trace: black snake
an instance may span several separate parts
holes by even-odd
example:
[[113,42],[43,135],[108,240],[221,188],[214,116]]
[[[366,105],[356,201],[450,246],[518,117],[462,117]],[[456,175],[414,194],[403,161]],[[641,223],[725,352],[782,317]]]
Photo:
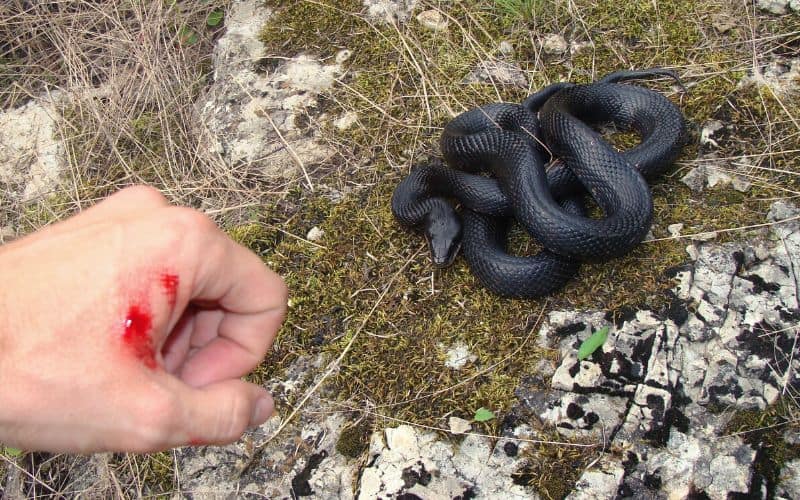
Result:
[[[446,125],[439,144],[447,166],[435,164],[416,168],[396,187],[392,199],[392,211],[401,224],[424,231],[436,267],[450,266],[461,247],[472,272],[487,288],[502,296],[526,298],[544,295],[559,289],[577,273],[580,261],[600,261],[625,255],[646,236],[652,223],[653,205],[647,180],[657,176],[674,162],[686,141],[686,125],[682,113],[667,97],[642,87],[618,83],[624,80],[656,76],[669,76],[680,82],[670,70],[656,69],[641,71],[618,71],[590,84],[555,83],[539,91],[520,104],[494,103],[462,113]],[[514,217],[545,249],[531,257],[509,255],[506,250],[506,232]],[[620,153],[591,127],[608,124],[640,135],[639,145]],[[588,192],[605,215],[598,219],[586,217],[582,199]],[[460,202],[460,214],[450,202],[451,198]],[[546,170],[544,157],[556,158]],[[480,172],[491,172],[495,177],[483,176]]]

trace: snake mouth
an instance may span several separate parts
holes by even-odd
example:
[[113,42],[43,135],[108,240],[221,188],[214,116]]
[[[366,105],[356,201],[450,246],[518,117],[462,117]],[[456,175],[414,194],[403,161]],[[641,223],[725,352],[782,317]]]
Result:
[[446,242],[438,241],[426,234],[426,239],[429,247],[431,260],[434,266],[440,269],[449,267],[453,264],[461,248],[461,242],[451,240]]

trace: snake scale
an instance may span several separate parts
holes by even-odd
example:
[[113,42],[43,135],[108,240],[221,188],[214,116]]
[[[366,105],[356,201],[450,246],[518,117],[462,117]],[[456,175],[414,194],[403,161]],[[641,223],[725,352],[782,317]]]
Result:
[[[444,162],[417,167],[395,187],[391,204],[394,216],[401,224],[424,232],[435,267],[450,266],[461,249],[470,268],[483,285],[504,297],[531,298],[555,292],[576,275],[582,261],[603,261],[625,255],[645,237],[652,224],[653,204],[648,181],[662,173],[677,159],[686,141],[686,122],[680,110],[669,99],[654,91],[621,81],[667,75],[681,84],[676,74],[663,68],[638,71],[617,71],[589,84],[556,83],[538,91],[520,104],[492,103],[460,114],[445,126],[439,143]],[[544,249],[534,256],[512,256],[506,249],[507,231],[515,219]],[[619,152],[595,129],[612,124],[616,129],[635,132],[641,140],[635,147]],[[588,218],[583,199],[589,195],[604,213],[601,218]]]

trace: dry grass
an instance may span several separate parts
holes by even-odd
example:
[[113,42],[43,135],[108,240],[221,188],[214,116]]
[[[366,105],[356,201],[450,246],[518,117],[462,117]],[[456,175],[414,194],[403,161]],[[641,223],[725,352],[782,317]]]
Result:
[[[26,2],[15,0],[0,4],[0,105],[7,109],[43,93],[68,95],[58,132],[68,146],[69,174],[56,192],[31,204],[12,200],[0,208],[23,233],[68,215],[125,185],[143,181],[156,185],[175,202],[200,207],[232,226],[232,232],[281,268],[296,292],[295,304],[273,359],[284,361],[257,374],[267,380],[300,354],[329,353],[335,387],[355,410],[388,423],[400,421],[441,431],[443,415],[485,405],[505,410],[511,405],[518,376],[543,353],[525,347],[538,314],[547,307],[618,307],[658,302],[669,283],[659,272],[686,259],[681,244],[656,233],[657,240],[625,259],[593,268],[550,303],[506,304],[477,289],[462,267],[431,274],[426,258],[413,252],[422,241],[397,230],[384,202],[394,184],[414,164],[436,155],[435,138],[450,116],[474,106],[496,100],[516,101],[554,80],[589,81],[613,69],[664,65],[677,68],[691,92],[684,96],[660,84],[697,125],[714,118],[734,125],[717,155],[726,169],[753,182],[755,190],[744,197],[721,191],[694,196],[676,181],[690,168],[711,161],[691,150],[672,175],[655,187],[660,225],[684,221],[687,232],[727,231],[736,237],[739,227],[761,223],[770,200],[796,197],[800,191],[796,158],[800,143],[796,95],[777,93],[764,85],[742,88],[737,84],[748,71],[759,75],[766,61],[785,56],[797,57],[800,34],[787,20],[759,15],[749,2],[727,2],[508,1],[502,10],[493,1],[423,2],[421,8],[437,8],[450,23],[447,32],[422,31],[415,23],[386,25],[364,18],[360,1],[278,1],[286,13],[305,9],[305,15],[276,21],[264,35],[271,55],[285,58],[304,51],[325,61],[342,48],[354,50],[348,71],[326,99],[326,111],[333,115],[354,112],[360,119],[351,130],[338,131],[312,113],[308,127],[325,131],[324,140],[338,152],[333,166],[308,173],[317,193],[265,178],[241,165],[231,166],[207,150],[194,104],[207,83],[211,50],[218,32],[205,26],[206,13],[227,3],[192,0],[172,2]],[[111,456],[104,466],[106,483],[87,486],[95,493],[135,497],[169,492],[176,486],[171,453],[147,457]],[[64,456],[28,455],[23,463],[2,457],[0,469],[21,469],[28,496],[70,495],[79,489],[69,471],[86,463]],[[508,59],[520,64],[530,84],[518,89],[493,80],[484,85],[462,85],[462,78],[480,62],[499,62]],[[437,373],[437,343],[464,339],[486,364],[460,373]],[[550,32],[587,45],[574,55],[554,56],[542,52],[543,37]],[[311,225],[329,223],[328,239],[312,246],[302,239]],[[731,31],[722,35],[711,26],[715,15],[733,18]],[[317,194],[332,191],[351,194],[345,203],[335,206]],[[504,56],[497,47],[502,39],[513,43],[514,55]],[[268,213],[276,198],[288,198],[287,208]],[[312,337],[333,328],[323,348]],[[489,312],[496,325],[481,325],[475,318]],[[189,43],[184,26],[198,36]],[[235,225],[253,217],[254,225]],[[630,281],[642,284],[632,293]],[[796,404],[789,411],[798,420]],[[246,207],[258,207],[256,217]]]
[[217,154],[210,152],[194,104],[208,82],[213,44],[223,28],[205,24],[210,11],[226,8],[227,0],[212,2],[198,0],[170,2],[28,2],[20,1],[4,2],[0,9],[3,22],[0,26],[0,80],[10,83],[0,88],[0,103],[5,107],[16,106],[35,96],[49,95],[61,109],[65,119],[58,122],[58,133],[66,145],[70,173],[52,196],[38,204],[16,204],[5,212],[20,216],[14,223],[24,233],[83,208],[123,186],[141,182],[155,185],[176,203],[224,212],[227,206],[252,204],[263,199],[266,189],[256,174],[229,167]]

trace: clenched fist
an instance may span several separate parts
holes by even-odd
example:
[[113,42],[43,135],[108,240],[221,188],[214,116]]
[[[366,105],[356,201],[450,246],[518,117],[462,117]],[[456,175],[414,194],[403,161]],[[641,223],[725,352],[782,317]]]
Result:
[[154,451],[187,444],[222,444],[237,440],[248,427],[262,424],[273,411],[273,402],[267,390],[239,379],[261,363],[286,315],[287,291],[282,280],[253,254],[227,237],[211,220],[195,210],[170,205],[154,188],[134,187],[119,192],[77,216],[0,247],[0,443],[30,450],[81,452],[104,451]]

